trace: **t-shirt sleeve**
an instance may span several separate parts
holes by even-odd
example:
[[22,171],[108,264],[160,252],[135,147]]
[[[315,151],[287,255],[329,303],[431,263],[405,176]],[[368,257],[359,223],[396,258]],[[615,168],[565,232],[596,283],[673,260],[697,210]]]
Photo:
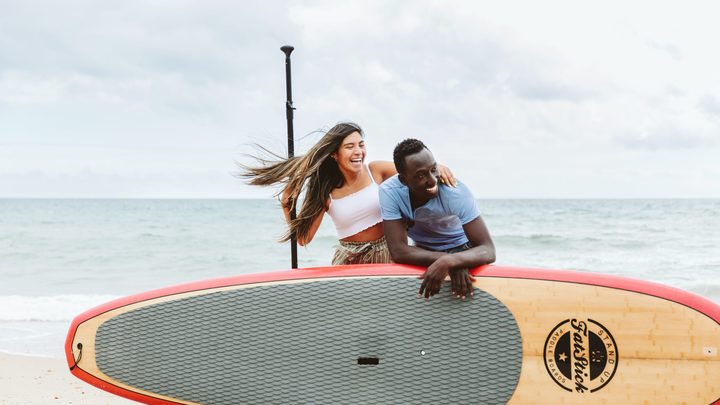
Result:
[[468,223],[480,216],[480,212],[474,197],[468,188],[462,183],[458,183],[456,190],[456,194],[453,200],[454,204],[454,210],[463,225]]
[[380,187],[379,193],[379,197],[381,209],[382,219],[385,220],[395,220],[402,219],[400,207],[397,201],[394,197],[392,191],[384,187]]

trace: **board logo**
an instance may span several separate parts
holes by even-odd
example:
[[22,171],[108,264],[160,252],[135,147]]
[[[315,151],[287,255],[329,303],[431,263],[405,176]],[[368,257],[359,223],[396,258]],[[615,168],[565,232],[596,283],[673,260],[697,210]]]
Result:
[[618,352],[615,340],[607,329],[599,323],[591,319],[586,320],[573,318],[562,321],[551,331],[546,340],[544,347],[544,360],[547,371],[554,381],[565,390],[582,394],[595,392],[604,387],[614,376],[618,363]]

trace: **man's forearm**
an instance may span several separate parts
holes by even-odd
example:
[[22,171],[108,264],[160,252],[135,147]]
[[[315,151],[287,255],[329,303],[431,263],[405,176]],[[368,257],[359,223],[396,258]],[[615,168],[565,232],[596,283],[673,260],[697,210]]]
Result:
[[391,255],[394,262],[418,266],[427,267],[434,263],[439,258],[448,254],[444,252],[429,251],[415,246],[406,245],[396,249],[390,249]]
[[481,245],[461,252],[453,253],[453,262],[452,269],[467,268],[472,268],[483,265],[493,263],[495,260],[495,248]]

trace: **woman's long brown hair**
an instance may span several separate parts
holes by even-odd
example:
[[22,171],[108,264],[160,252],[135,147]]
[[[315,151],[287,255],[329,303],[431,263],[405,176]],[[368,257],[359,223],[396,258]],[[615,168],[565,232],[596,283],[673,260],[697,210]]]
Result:
[[257,146],[276,160],[270,160],[255,156],[251,156],[258,162],[259,166],[249,166],[238,163],[241,170],[239,176],[246,179],[249,185],[267,186],[277,184],[286,184],[278,194],[279,196],[287,189],[293,197],[290,208],[294,207],[297,201],[297,197],[304,191],[305,198],[297,218],[290,223],[288,231],[281,237],[280,242],[288,241],[294,232],[298,239],[304,239],[308,234],[313,221],[318,215],[324,215],[325,205],[333,189],[341,187],[345,181],[336,161],[330,156],[337,151],[345,138],[356,131],[363,137],[362,129],[356,124],[351,122],[342,122],[333,127],[304,155],[291,158],[284,158],[263,147]]

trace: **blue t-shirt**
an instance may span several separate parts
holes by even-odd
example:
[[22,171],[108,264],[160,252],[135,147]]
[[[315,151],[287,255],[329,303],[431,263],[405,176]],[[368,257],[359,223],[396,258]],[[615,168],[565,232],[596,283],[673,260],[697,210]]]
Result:
[[462,183],[458,181],[457,188],[450,187],[439,183],[439,191],[437,196],[412,212],[409,191],[408,187],[402,184],[396,175],[380,184],[380,202],[383,220],[394,220],[403,219],[408,222],[408,235],[417,245],[430,250],[439,251],[453,248],[468,242],[462,226],[478,217],[480,213],[473,196],[467,187]]

